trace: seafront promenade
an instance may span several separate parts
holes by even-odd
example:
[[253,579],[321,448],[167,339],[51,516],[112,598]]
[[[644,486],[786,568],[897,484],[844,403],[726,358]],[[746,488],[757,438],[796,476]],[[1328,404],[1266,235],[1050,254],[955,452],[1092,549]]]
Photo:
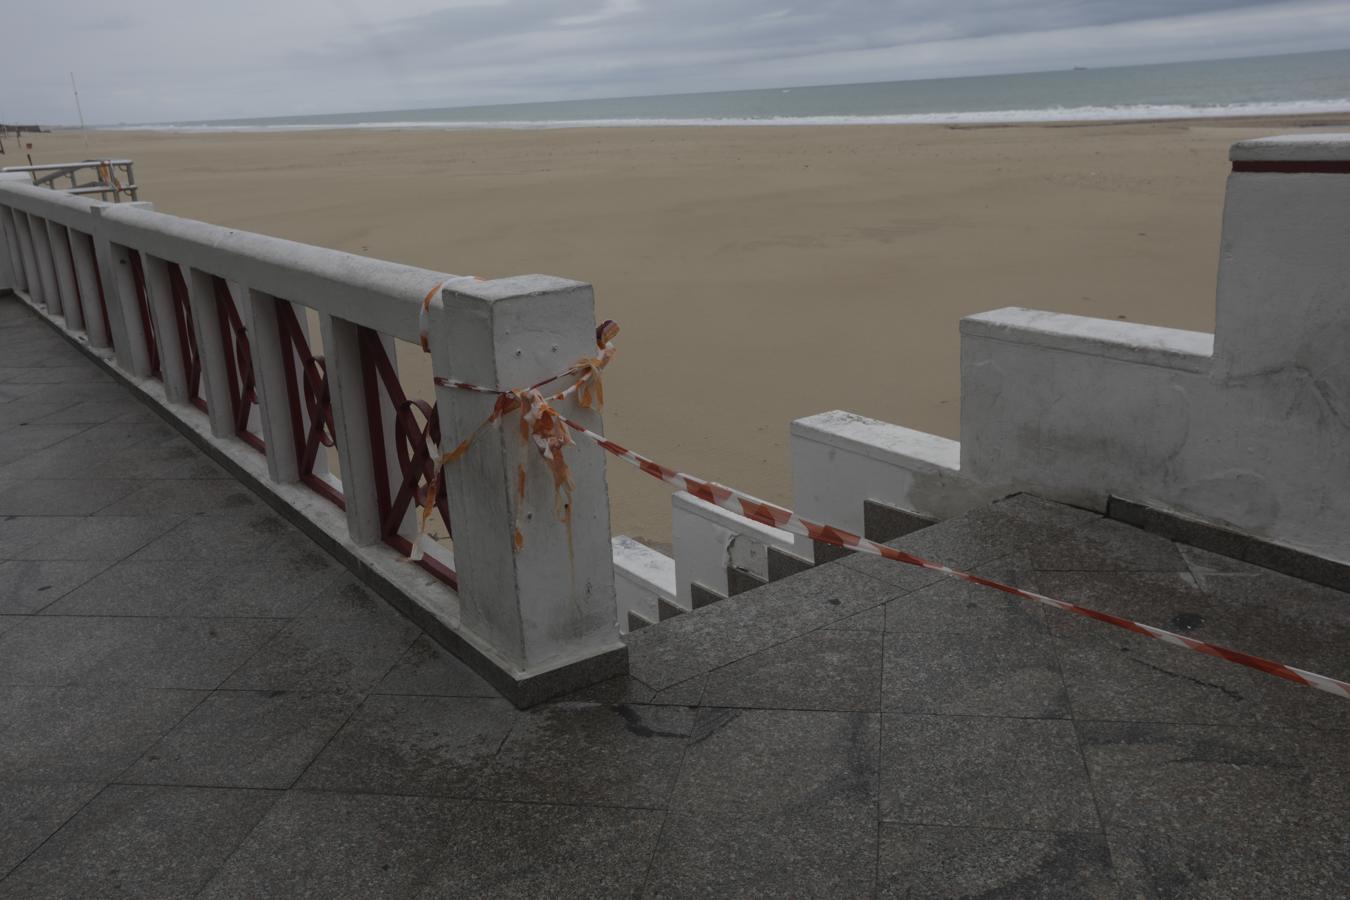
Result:
[[[1350,860],[1349,702],[876,558],[845,557],[629,635],[629,674],[521,712],[362,585],[307,535],[287,522],[17,298],[0,299],[0,853],[0,897],[882,896],[1337,896]],[[1350,596],[1151,535],[1093,514],[1020,494],[904,536],[894,544],[943,562],[1342,677],[1350,644]]]

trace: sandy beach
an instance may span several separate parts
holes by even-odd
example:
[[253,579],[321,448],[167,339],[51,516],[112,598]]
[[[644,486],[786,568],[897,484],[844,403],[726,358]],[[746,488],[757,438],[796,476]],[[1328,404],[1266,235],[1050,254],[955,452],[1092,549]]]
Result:
[[[660,128],[456,132],[367,131],[207,134],[108,132],[70,133],[30,135],[35,162],[113,155],[134,158],[142,195],[161,211],[434,269],[492,277],[540,271],[594,283],[598,316],[621,322],[620,355],[607,380],[606,428],[613,438],[672,465],[783,502],[791,502],[787,434],[791,419],[836,408],[959,438],[959,318],[1002,306],[1018,306],[1210,331],[1228,145],[1235,140],[1312,127],[1346,131],[1345,121],[1317,120],[1220,121],[966,128],[927,126]],[[614,530],[659,544],[669,540],[669,491],[620,463],[609,468]],[[401,354],[405,380],[428,394],[430,376],[419,353]],[[12,149],[4,164],[23,163]]]

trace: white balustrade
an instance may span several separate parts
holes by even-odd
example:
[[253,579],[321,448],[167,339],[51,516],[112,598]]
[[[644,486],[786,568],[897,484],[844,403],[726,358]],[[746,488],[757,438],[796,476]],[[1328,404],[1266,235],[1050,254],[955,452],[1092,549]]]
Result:
[[[425,489],[432,453],[397,380],[396,341],[419,342],[422,298],[452,276],[165,215],[140,202],[114,205],[24,184],[0,177],[0,247],[8,273],[0,288],[11,287],[74,339],[104,352],[108,365],[221,461],[258,487],[272,504],[299,523],[401,609],[521,704],[623,672],[627,656],[619,635],[603,451],[585,443],[566,449],[574,487],[566,506],[556,508],[552,476],[534,449],[519,440],[514,416],[481,434],[466,457],[443,472],[454,549],[420,536],[409,488]],[[595,352],[593,297],[589,285],[541,276],[492,280],[458,279],[433,298],[429,311],[432,371],[438,376],[503,390],[530,385]],[[493,396],[436,387],[434,395],[443,448],[475,433],[492,408]],[[567,401],[562,412],[601,430],[600,415]],[[309,310],[318,315],[322,352],[308,333]],[[341,478],[327,471],[327,442],[334,444]],[[422,566],[409,561],[406,551],[417,541],[426,553]],[[520,468],[527,472],[527,493],[520,499],[515,488]]]

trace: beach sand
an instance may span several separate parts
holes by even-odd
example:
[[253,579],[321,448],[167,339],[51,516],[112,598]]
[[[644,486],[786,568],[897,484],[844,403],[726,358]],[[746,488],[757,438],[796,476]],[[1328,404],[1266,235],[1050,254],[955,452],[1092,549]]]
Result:
[[[74,131],[30,136],[37,162],[117,155],[134,159],[143,197],[164,212],[449,272],[495,277],[539,271],[594,283],[598,317],[621,322],[620,354],[606,381],[608,435],[669,465],[784,503],[791,503],[788,427],[793,418],[838,408],[946,436],[959,437],[959,318],[987,309],[1019,306],[1198,330],[1211,330],[1228,144],[1240,139],[1338,122],[1320,120],[1221,121],[965,128],[919,126],[664,128],[457,132],[370,131],[210,134],[90,132],[89,152]],[[671,535],[667,487],[613,461],[608,471],[614,529],[661,545]],[[400,353],[405,380],[429,394],[429,371],[418,352]]]

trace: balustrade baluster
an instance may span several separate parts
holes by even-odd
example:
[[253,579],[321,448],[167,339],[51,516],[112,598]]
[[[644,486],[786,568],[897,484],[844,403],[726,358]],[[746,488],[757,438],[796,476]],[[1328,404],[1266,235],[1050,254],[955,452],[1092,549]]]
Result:
[[42,286],[42,294],[43,302],[49,315],[60,315],[62,311],[62,300],[57,284],[54,262],[45,219],[29,215],[29,229],[38,271],[38,279]]
[[81,301],[85,330],[91,345],[96,348],[108,348],[111,342],[106,304],[98,271],[93,242],[90,236],[74,229],[68,229],[69,244],[77,290]]
[[23,257],[20,249],[19,238],[14,218],[15,212],[9,207],[0,205],[0,229],[4,230],[7,255],[10,262],[12,283],[19,290],[28,291],[28,285],[23,266]]
[[325,365],[336,447],[340,464],[349,534],[352,541],[360,546],[375,543],[383,538],[377,487],[361,362],[361,352],[358,327],[352,323],[321,313],[320,318],[325,354]]
[[215,279],[208,273],[192,268],[187,271],[188,297],[192,313],[191,324],[194,329],[197,351],[200,361],[203,384],[201,391],[206,400],[208,417],[214,437],[227,439],[236,437],[235,414],[235,403],[231,395],[231,383],[226,358],[226,348],[220,325],[220,317],[216,308]]
[[173,403],[189,403],[191,399],[188,386],[188,375],[184,361],[183,348],[174,307],[175,303],[167,262],[142,252],[140,260],[158,358],[160,375],[163,381],[166,399]]
[[80,295],[76,284],[70,245],[70,239],[66,228],[48,218],[46,225],[49,246],[51,250],[57,288],[61,299],[61,311],[67,328],[71,330],[84,330],[84,320]]

